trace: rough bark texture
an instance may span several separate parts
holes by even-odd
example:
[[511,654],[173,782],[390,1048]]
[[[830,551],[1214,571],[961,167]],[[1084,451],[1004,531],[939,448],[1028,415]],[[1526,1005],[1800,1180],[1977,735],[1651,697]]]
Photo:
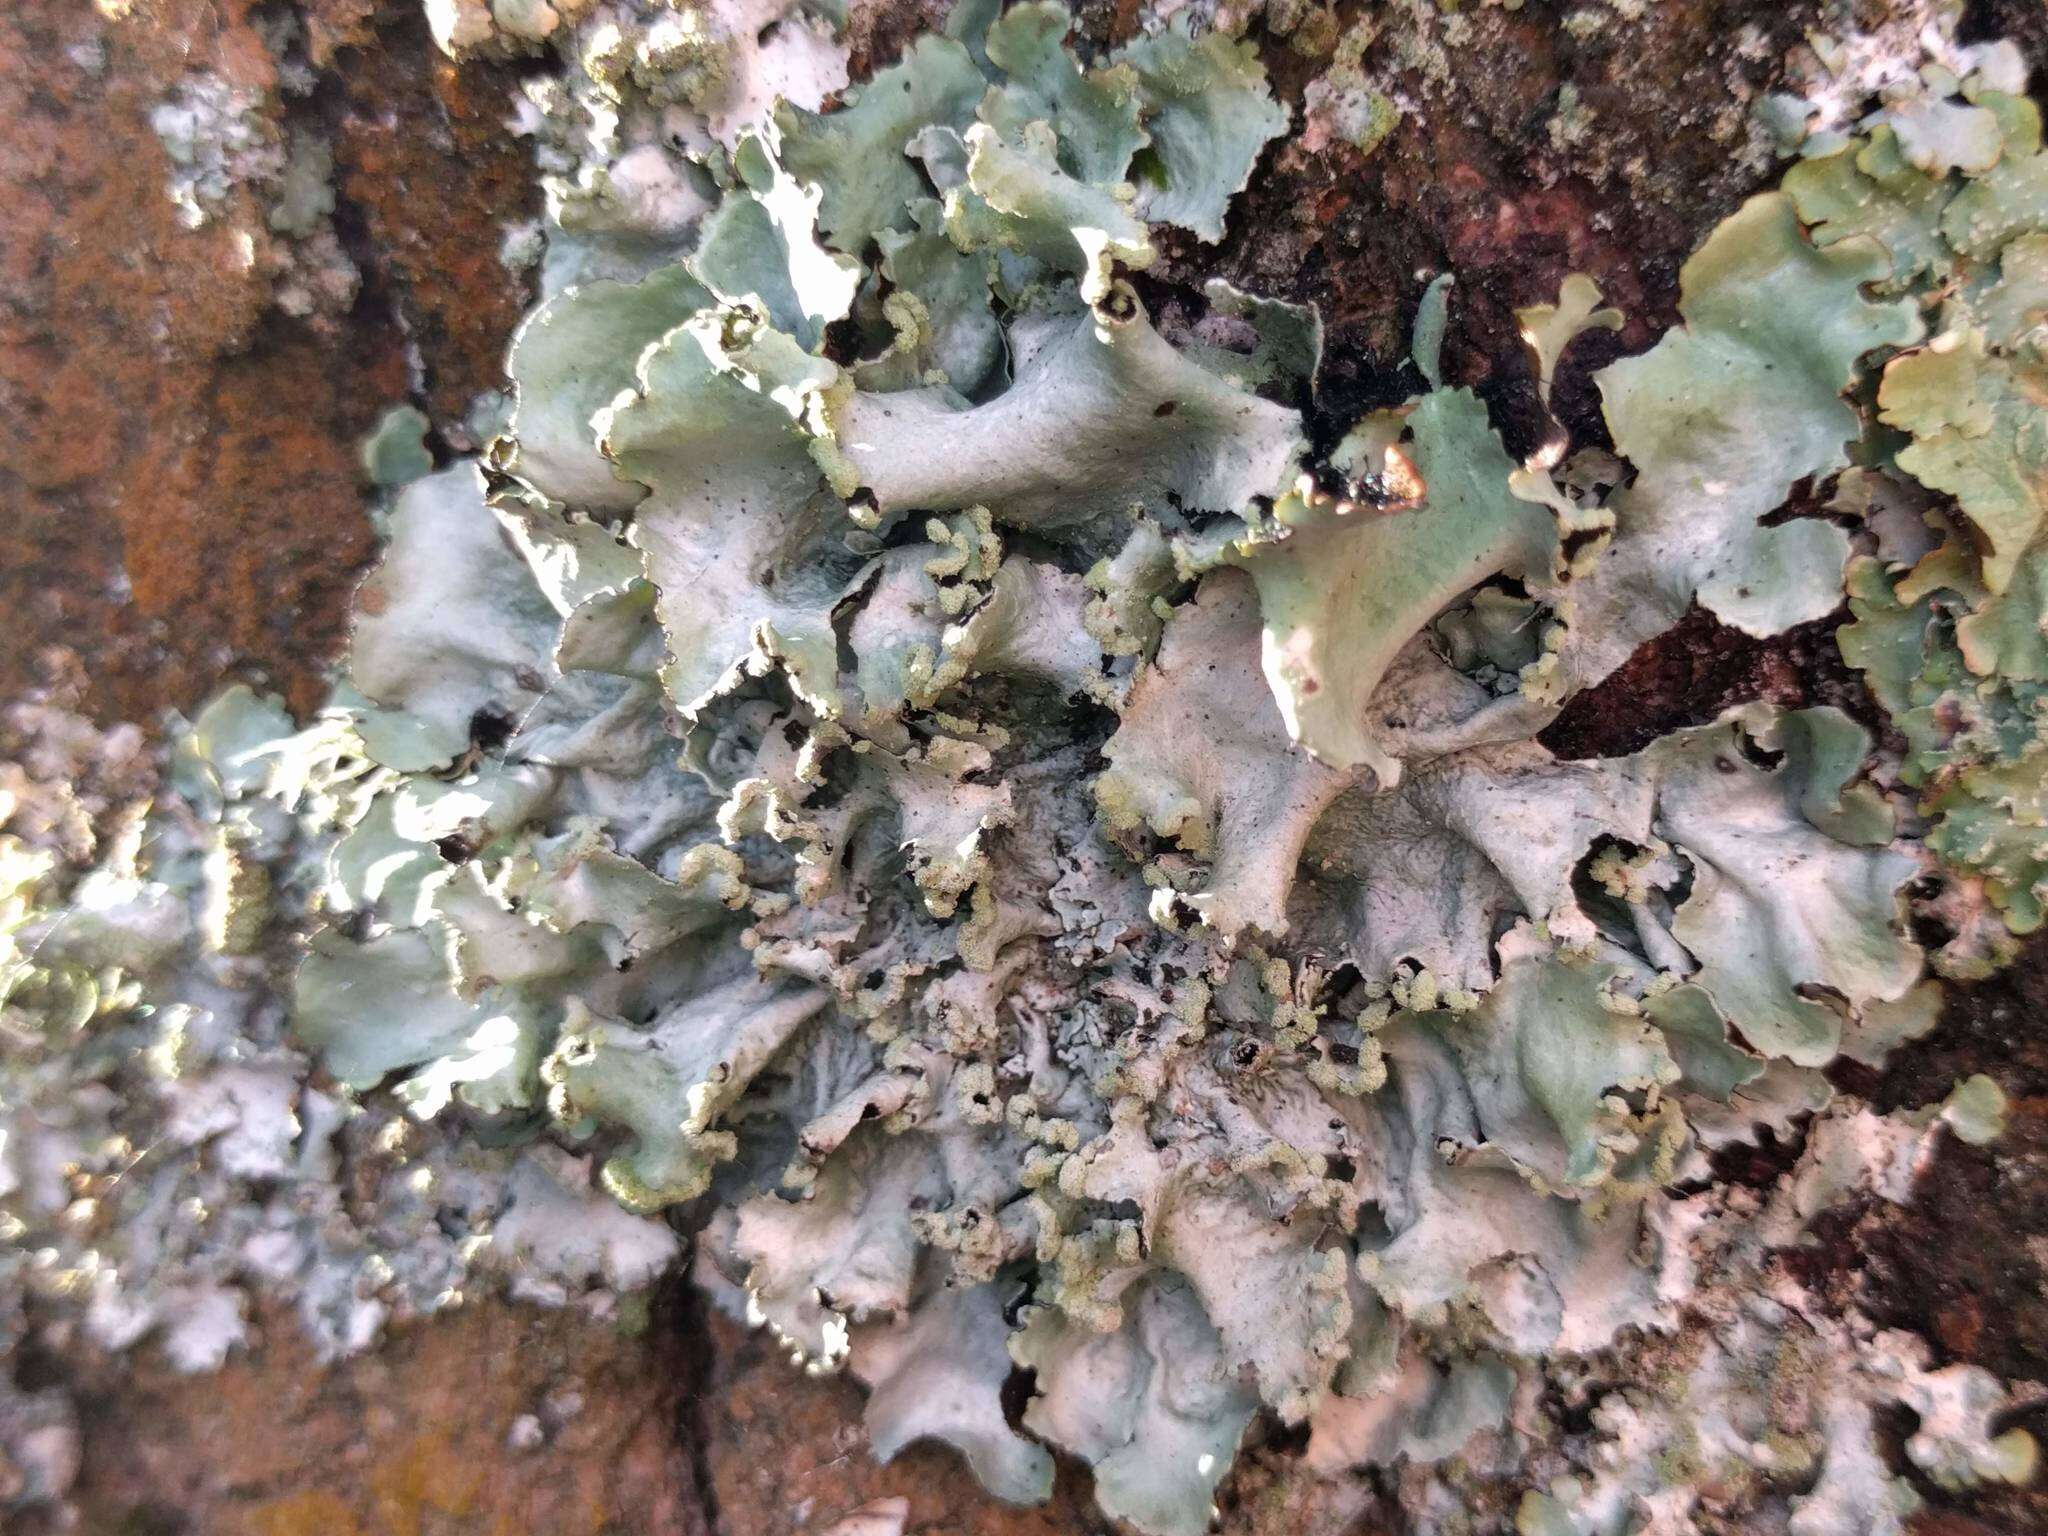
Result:
[[[524,147],[504,133],[510,71],[446,63],[429,46],[415,0],[305,0],[293,39],[253,0],[15,0],[0,13],[0,497],[0,695],[30,683],[51,645],[80,655],[101,717],[147,719],[238,676],[280,687],[302,709],[321,696],[354,576],[371,551],[354,443],[385,407],[410,396],[446,430],[490,387],[526,292],[496,258],[503,224],[530,214],[537,197]],[[514,1532],[766,1536],[818,1529],[875,1497],[907,1496],[913,1530],[1020,1533],[1096,1530],[1084,1473],[1067,1469],[1048,1509],[1010,1512],[982,1496],[956,1457],[922,1448],[881,1469],[867,1457],[854,1387],[799,1377],[773,1348],[676,1293],[643,1331],[483,1303],[404,1333],[367,1358],[321,1369],[280,1318],[255,1357],[194,1381],[151,1362],[55,1356],[38,1368],[73,1383],[92,1414],[79,1494],[89,1532],[371,1536]],[[1575,269],[1594,274],[1630,321],[1575,348],[1557,397],[1578,433],[1599,431],[1589,371],[1671,323],[1680,261],[1768,172],[1742,160],[1725,104],[1761,88],[1815,12],[1811,4],[1670,0],[1597,40],[1569,43],[1551,7],[1476,8],[1449,73],[1406,76],[1418,104],[1375,151],[1283,143],[1260,168],[1221,251],[1175,247],[1147,281],[1156,305],[1197,305],[1182,280],[1210,273],[1323,307],[1331,350],[1316,426],[1327,437],[1365,407],[1408,394],[1407,327],[1430,275],[1457,272],[1446,371],[1484,391],[1512,437],[1534,432],[1534,398],[1510,317]],[[2048,964],[2039,950],[2007,978],[1956,992],[1939,1034],[1890,1072],[1842,1079],[1884,1107],[1937,1099],[1958,1076],[1987,1070],[2015,1097],[2012,1134],[1988,1150],[1948,1144],[1917,1206],[1849,1212],[1802,1262],[1818,1275],[1868,1273],[1888,1322],[1925,1331],[1946,1358],[2048,1379]],[[147,115],[177,82],[203,70],[248,87],[332,148],[340,197],[332,225],[363,279],[353,300],[292,319],[275,302],[293,261],[256,208],[233,200],[200,229],[183,228],[163,190],[171,168]],[[1568,712],[1545,739],[1568,756],[1616,753],[1750,697],[1869,710],[1821,623],[1768,643],[1742,639],[1697,613]],[[1231,1532],[1385,1530],[1368,1483],[1316,1484],[1280,1437],[1247,1455],[1222,1499]],[[2048,1530],[2048,1501],[2023,1491],[1955,1499],[1928,1487],[1927,1536]],[[885,65],[946,0],[854,0],[850,24],[861,69]],[[2048,15],[2035,0],[1990,0],[1972,20],[1981,33],[2016,35],[2048,73]],[[1295,105],[1320,64],[1270,36],[1261,45],[1283,96]],[[1105,1],[1082,9],[1082,32],[1098,43],[1128,34],[1134,7]],[[1554,129],[1564,86],[1595,116],[1590,142]],[[542,1421],[541,1443],[519,1451],[507,1439],[523,1414]],[[1392,7],[1369,63],[1400,41]],[[311,89],[280,94],[281,74],[305,72]]]
[[[527,296],[497,259],[499,223],[530,212],[535,196],[525,147],[503,132],[509,77],[481,66],[457,71],[433,51],[411,0],[327,0],[309,8],[304,43],[276,44],[275,14],[247,0],[168,0],[145,7],[28,0],[0,18],[0,393],[0,693],[31,681],[41,645],[59,642],[84,657],[99,713],[140,720],[202,698],[229,675],[280,686],[300,709],[319,700],[355,573],[372,551],[354,445],[383,409],[415,391],[442,419],[498,383],[504,341]],[[179,83],[209,74],[263,97],[278,132],[311,133],[332,145],[340,198],[332,224],[363,276],[354,302],[293,320],[273,304],[293,256],[242,187],[199,229],[184,228],[164,190],[173,168],[147,116]],[[310,92],[280,94],[281,73],[318,70]]]
[[[2036,942],[2010,971],[1987,983],[1953,990],[1937,1032],[1901,1054],[1882,1075],[1844,1061],[1837,1069],[1837,1083],[1885,1109],[1923,1104],[1942,1095],[1959,1076],[1984,1070],[1997,1078],[2011,1100],[2006,1134],[1990,1147],[1974,1148],[1948,1138],[1912,1206],[1831,1212],[1812,1260],[1845,1282],[1860,1273],[1881,1302],[1872,1315],[1881,1326],[1910,1328],[1928,1337],[1943,1360],[1974,1363],[2009,1379],[2048,1380],[2048,1111],[2048,948]],[[2048,1531],[2048,1490],[1996,1488],[1959,1499],[1923,1483],[1931,1508],[1921,1519],[1925,1536],[1969,1536]],[[2013,1419],[2039,1438],[2048,1432],[2048,1404],[2038,1404]]]
[[687,1377],[676,1358],[679,1332],[660,1311],[653,1331],[628,1333],[569,1313],[480,1305],[401,1331],[370,1355],[322,1369],[288,1316],[268,1318],[262,1348],[206,1378],[179,1377],[145,1356],[79,1357],[62,1362],[89,1423],[77,1501],[84,1531],[154,1536],[430,1536],[458,1532],[489,1536],[604,1536],[608,1531],[710,1536],[687,1457],[677,1454],[675,1427]]

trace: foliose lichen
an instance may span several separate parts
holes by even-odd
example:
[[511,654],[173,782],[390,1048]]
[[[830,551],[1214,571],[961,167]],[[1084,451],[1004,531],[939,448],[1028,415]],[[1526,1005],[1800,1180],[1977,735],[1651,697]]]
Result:
[[[504,1233],[503,1180],[556,1176],[560,1221],[526,1245],[584,1275],[604,1234],[654,1264],[660,1213],[696,1231],[698,1280],[813,1366],[860,1377],[874,1453],[943,1439],[1005,1500],[1046,1497],[1056,1448],[1088,1463],[1101,1508],[1144,1532],[1191,1536],[1260,1414],[1305,1427],[1314,1468],[1404,1467],[1398,1495],[1447,1529],[1467,1469],[1520,1477],[1527,1536],[1681,1529],[1705,1501],[1789,1532],[1900,1531],[1919,1495],[1881,1450],[1880,1414],[1911,1410],[1907,1458],[1937,1484],[2028,1477],[2035,1452],[1995,1378],[1820,1302],[1769,1261],[1838,1198],[1904,1199],[1938,1136],[1995,1136],[2003,1102],[1984,1078],[1919,1114],[1879,1115],[1829,1086],[1830,1062],[1876,1062],[1933,1026],[1942,976],[1983,975],[2043,920],[2048,159],[2015,50],[1928,39],[1930,59],[1839,125],[1775,106],[1802,158],[1713,232],[1683,270],[1680,326],[1596,376],[1612,446],[1575,446],[1561,425],[1517,463],[1473,391],[1441,383],[1442,286],[1416,326],[1425,391],[1312,454],[1303,415],[1322,341],[1312,312],[1212,283],[1209,329],[1164,336],[1137,286],[1168,226],[1210,242],[1286,117],[1249,45],[1178,22],[1086,62],[1057,3],[971,4],[857,87],[828,14],[743,7],[440,7],[450,49],[547,40],[568,67],[532,87],[551,194],[541,301],[511,348],[516,411],[480,459],[391,478],[385,556],[360,592],[346,682],[306,732],[242,692],[196,721],[153,848],[65,890],[67,943],[34,926],[49,865],[17,850],[16,967],[46,1038],[148,1033],[175,1103],[222,1096],[221,1176],[288,1180],[305,1118],[409,1114],[466,1128],[440,1155],[496,1158],[474,1217]],[[1753,703],[1617,758],[1562,760],[1537,739],[1564,707],[1697,606],[1754,637],[1823,618],[1849,601],[1841,644],[1889,722]],[[229,972],[294,925],[311,933],[285,1020],[238,1023]],[[1582,277],[1522,317],[1543,396],[1575,335],[1619,320]],[[1805,1152],[1771,1192],[1716,1181],[1715,1151],[1803,1127]],[[263,1074],[300,1049],[337,1085],[312,1105]],[[214,1032],[193,1043],[139,996],[198,998]],[[602,1216],[560,1181],[579,1158],[626,1212]],[[1590,1363],[1620,1345],[1642,1366],[1611,1391]],[[208,1205],[282,1232],[274,1199]],[[232,1342],[232,1303],[191,1349]]]
[[[0,1363],[58,1321],[107,1351],[152,1342],[178,1370],[212,1369],[251,1338],[255,1296],[295,1319],[323,1358],[366,1348],[391,1321],[430,1314],[484,1289],[606,1313],[673,1263],[681,1245],[670,1229],[627,1213],[589,1188],[588,1167],[557,1146],[460,1142],[419,1125],[396,1101],[355,1102],[322,1077],[288,1033],[290,976],[336,822],[360,817],[380,779],[339,720],[300,734],[280,708],[238,688],[180,729],[166,761],[130,726],[103,733],[56,700],[28,700],[0,711]],[[59,1385],[23,1386],[0,1373],[0,1507],[59,1502],[79,1464],[77,1414]]]

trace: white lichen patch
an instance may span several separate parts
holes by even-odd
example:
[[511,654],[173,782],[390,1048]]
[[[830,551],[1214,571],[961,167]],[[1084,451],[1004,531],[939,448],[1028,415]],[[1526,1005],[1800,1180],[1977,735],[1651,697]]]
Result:
[[333,156],[323,128],[287,118],[286,102],[312,90],[312,75],[292,52],[300,42],[300,22],[286,17],[268,28],[274,45],[285,56],[274,86],[260,88],[216,73],[194,73],[174,82],[147,117],[169,163],[165,192],[186,229],[225,231],[227,260],[270,280],[272,302],[285,314],[325,324],[346,313],[361,280],[332,223],[336,204]]
[[180,83],[170,96],[150,110],[150,123],[174,168],[166,192],[178,208],[180,221],[195,230],[220,210],[240,182],[273,180],[283,175],[288,160],[275,128],[262,111],[263,94],[215,76],[198,75]]

